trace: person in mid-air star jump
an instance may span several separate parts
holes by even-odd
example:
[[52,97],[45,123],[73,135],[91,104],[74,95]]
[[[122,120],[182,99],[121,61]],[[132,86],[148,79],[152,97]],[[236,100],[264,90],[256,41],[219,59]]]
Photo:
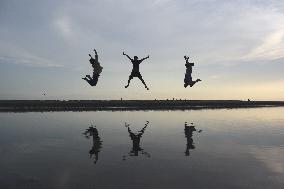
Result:
[[129,87],[130,82],[134,77],[138,77],[142,82],[147,90],[149,90],[149,89],[146,84],[142,77],[141,73],[140,75],[139,67],[140,63],[146,59],[150,58],[149,57],[149,54],[148,56],[144,58],[139,60],[137,56],[134,56],[134,59],[130,58],[128,55],[123,52],[123,55],[127,56],[132,63],[133,65],[132,71],[130,75],[128,80],[128,84],[124,87],[126,88]]
[[89,75],[87,75],[83,78],[82,79],[86,81],[92,86],[96,86],[98,81],[98,79],[101,73],[103,68],[100,64],[98,60],[98,55],[96,50],[94,49],[95,54],[95,58],[92,57],[90,53],[89,55],[90,57],[90,61],[89,59],[91,66],[92,64],[93,70],[93,77],[92,77]]
[[194,81],[192,79],[192,68],[194,65],[194,63],[189,63],[189,57],[185,56],[184,57],[185,61],[186,59],[186,65],[185,63],[186,69],[186,71],[184,81],[184,85],[185,89],[188,85],[191,87],[196,83],[202,80],[198,79]]
[[[149,121],[146,121],[145,126],[137,133],[132,132],[130,128],[130,124],[125,123],[125,128],[126,126],[130,137],[132,141],[132,148],[130,152],[127,154],[130,156],[138,156],[139,154],[139,152],[147,157],[150,157],[151,155],[143,149],[142,149],[140,145],[140,141],[149,123]],[[124,155],[123,158],[123,160],[126,160],[127,155]]]

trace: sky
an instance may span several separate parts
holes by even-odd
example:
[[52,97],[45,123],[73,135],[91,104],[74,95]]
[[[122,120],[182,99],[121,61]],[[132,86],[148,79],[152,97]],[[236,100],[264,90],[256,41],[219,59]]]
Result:
[[[57,99],[61,100],[80,99],[170,99],[174,98],[183,99],[228,99],[245,100],[249,98],[253,100],[284,100],[284,1],[280,0],[178,0],[73,0],[0,0],[0,99]],[[124,88],[133,65],[122,55],[123,51],[132,56],[136,55],[140,58],[151,56],[140,65],[140,71],[150,90],[146,91],[142,84],[136,77],[132,80],[129,88]],[[93,52],[94,47],[98,52],[100,62],[104,69],[96,87],[91,87],[81,78],[92,73],[92,68],[89,62],[88,54]],[[184,88],[183,83],[185,68],[183,55],[188,55],[195,64],[193,68],[193,78],[203,80],[192,87]]]

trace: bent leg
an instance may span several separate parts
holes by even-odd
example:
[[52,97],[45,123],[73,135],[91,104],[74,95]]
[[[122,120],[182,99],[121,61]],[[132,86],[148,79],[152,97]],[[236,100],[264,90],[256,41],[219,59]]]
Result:
[[186,88],[188,86],[188,82],[186,78],[184,78],[184,87]]
[[84,79],[82,80],[89,81],[89,78],[85,77],[81,79]]
[[190,86],[191,87],[197,83],[198,82],[202,80],[198,79],[195,81],[191,81]]
[[129,87],[130,82],[133,78],[132,74],[131,76],[130,74],[127,85],[126,84],[125,88]]
[[92,86],[96,86],[98,81],[98,79],[100,75],[98,74],[94,74],[92,79],[90,80],[89,84]]
[[87,77],[90,81],[92,79],[90,75],[86,75],[86,79]]
[[190,87],[194,86],[197,81],[192,81],[189,83]]
[[92,81],[86,78],[81,78],[84,80],[88,82],[90,86],[91,85],[92,87]]
[[192,83],[192,78],[190,74],[185,74],[184,82],[184,86],[185,88]]

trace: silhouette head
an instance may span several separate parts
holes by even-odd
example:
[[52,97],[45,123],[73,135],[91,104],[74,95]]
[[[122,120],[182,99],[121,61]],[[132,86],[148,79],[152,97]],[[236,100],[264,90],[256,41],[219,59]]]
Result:
[[134,60],[138,60],[138,57],[136,56],[134,56]]

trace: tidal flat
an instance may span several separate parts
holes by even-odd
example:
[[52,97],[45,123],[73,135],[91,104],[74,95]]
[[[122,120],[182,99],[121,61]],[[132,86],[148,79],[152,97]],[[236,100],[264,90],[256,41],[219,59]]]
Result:
[[221,189],[234,188],[283,189],[284,182],[284,107],[264,107],[262,108],[182,110],[156,111],[96,111],[74,112],[30,112],[20,113],[4,112],[0,113],[0,188],[40,188],[56,189],[95,188],[105,189],[112,188],[177,188],[181,189],[190,188],[216,188]]

